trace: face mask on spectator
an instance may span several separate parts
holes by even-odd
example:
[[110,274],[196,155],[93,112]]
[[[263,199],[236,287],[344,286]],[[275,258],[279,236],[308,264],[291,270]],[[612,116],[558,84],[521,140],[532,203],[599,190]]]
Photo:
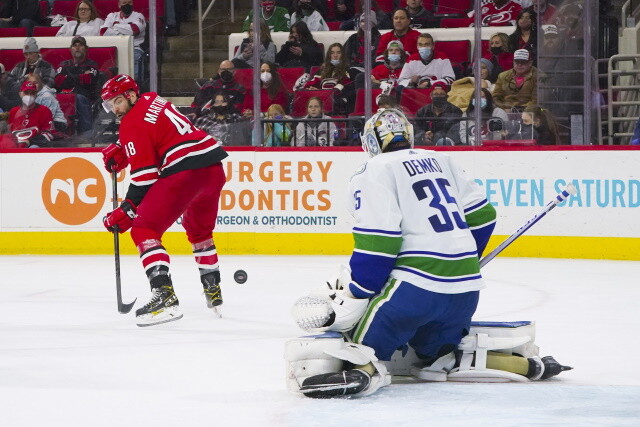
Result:
[[[486,108],[487,104],[487,102],[486,98],[481,98],[481,102],[480,104],[482,109]],[[475,108],[476,105],[476,101],[474,97],[472,100],[472,104]]]
[[22,103],[27,107],[31,106],[35,101],[35,96],[31,95],[25,95],[20,99],[22,99]]
[[389,61],[392,62],[399,62],[401,58],[400,54],[389,54],[388,57]]
[[446,103],[446,96],[433,96],[432,98],[432,102],[435,107],[443,107]]
[[305,3],[301,2],[300,5],[300,7],[301,9],[309,11],[314,10],[313,6],[309,3]]
[[227,70],[223,70],[220,74],[220,76],[223,82],[228,83],[232,82],[233,80],[233,74],[231,71]]
[[432,49],[428,47],[420,47],[422,48],[418,48],[419,53],[422,59],[425,60],[430,57],[431,53],[432,53]]
[[212,108],[213,111],[218,114],[223,114],[227,112],[229,107],[227,106],[229,105],[219,105],[215,106],[216,105],[212,106]]
[[491,47],[490,50],[493,55],[498,55],[503,52],[503,51],[502,47],[494,46],[495,47]]
[[330,62],[333,66],[336,66],[340,64],[340,60],[338,59],[331,59]]
[[121,12],[126,16],[129,16],[133,11],[133,5],[129,4],[125,4],[120,7]]
[[260,74],[260,80],[264,83],[268,83],[272,80],[272,76],[270,72],[265,71]]

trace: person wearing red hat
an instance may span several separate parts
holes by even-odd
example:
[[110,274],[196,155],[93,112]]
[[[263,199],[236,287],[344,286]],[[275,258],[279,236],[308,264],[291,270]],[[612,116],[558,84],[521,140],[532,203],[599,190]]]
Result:
[[10,110],[8,122],[12,133],[16,136],[19,148],[38,147],[50,147],[54,138],[53,134],[54,132],[53,117],[51,112],[48,108],[36,103],[35,100],[38,89],[36,83],[32,81],[26,81],[22,83],[19,94],[22,102],[22,106],[17,106]]
[[114,113],[121,121],[119,132],[120,144],[111,144],[102,151],[107,171],[117,172],[131,165],[131,181],[124,200],[118,208],[106,215],[104,225],[109,231],[123,233],[131,228],[131,237],[138,250],[152,290],[152,300],[136,311],[137,326],[148,326],[180,319],[179,303],[174,291],[169,269],[170,265],[169,255],[162,244],[162,237],[165,231],[180,218],[193,249],[208,307],[216,311],[222,303],[218,258],[212,234],[216,221],[221,190],[226,180],[221,162],[227,155],[219,142],[205,132],[196,127],[169,102],[153,92],[141,94],[135,81],[129,75],[118,75],[107,81],[102,89],[101,96],[105,109]]

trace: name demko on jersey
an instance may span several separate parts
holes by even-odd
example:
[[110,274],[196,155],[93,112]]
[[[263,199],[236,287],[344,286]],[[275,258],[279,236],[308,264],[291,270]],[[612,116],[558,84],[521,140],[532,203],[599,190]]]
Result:
[[418,149],[407,149],[375,156],[357,171],[350,181],[348,206],[355,219],[353,230],[355,246],[350,262],[353,278],[359,285],[355,291],[360,296],[377,294],[389,277],[409,282],[421,288],[440,293],[460,293],[478,290],[484,287],[480,273],[477,246],[474,234],[479,231],[481,236],[485,228],[490,231],[480,238],[486,243],[495,222],[496,214],[477,184],[451,162],[449,156],[433,151]]

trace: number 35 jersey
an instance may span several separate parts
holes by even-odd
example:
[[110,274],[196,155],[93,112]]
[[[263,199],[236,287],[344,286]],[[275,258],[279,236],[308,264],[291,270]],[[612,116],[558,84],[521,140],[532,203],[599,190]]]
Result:
[[220,143],[205,132],[197,128],[169,102],[154,92],[141,94],[139,99],[121,121],[119,138],[121,145],[125,148],[131,167],[131,182],[126,197],[138,205],[150,187],[159,179],[184,170],[203,168],[219,162],[227,156]]
[[348,206],[355,219],[353,230],[355,245],[350,261],[353,281],[349,287],[356,297],[370,297],[380,292],[389,277],[404,281],[433,292],[452,294],[478,290],[484,287],[480,273],[479,258],[495,226],[496,212],[476,183],[452,162],[449,156],[438,152],[419,149],[405,149],[379,155],[371,159],[356,172],[350,181]]

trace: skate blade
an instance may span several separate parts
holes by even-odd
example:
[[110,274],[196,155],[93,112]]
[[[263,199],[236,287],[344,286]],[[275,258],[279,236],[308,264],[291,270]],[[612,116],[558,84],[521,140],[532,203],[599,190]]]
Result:
[[217,318],[222,318],[221,306],[219,304],[218,306],[214,306],[213,305],[212,310],[214,314]]
[[182,318],[183,316],[178,307],[174,306],[165,309],[155,314],[151,313],[141,316],[136,316],[136,322],[137,326],[142,327],[152,326],[160,324],[178,320]]

